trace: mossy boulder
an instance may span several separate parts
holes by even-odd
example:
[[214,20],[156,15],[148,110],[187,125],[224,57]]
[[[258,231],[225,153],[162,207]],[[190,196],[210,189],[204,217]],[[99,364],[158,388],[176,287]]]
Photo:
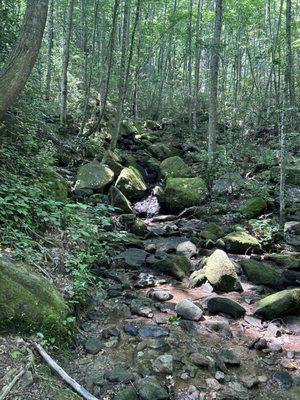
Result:
[[133,388],[135,387],[129,387],[121,390],[115,395],[114,400],[138,400],[138,397],[135,389]]
[[276,318],[282,318],[288,316],[300,316],[300,289],[288,289],[273,294],[266,297],[259,301],[256,305],[255,311],[255,315],[259,316],[267,320],[272,320]]
[[244,315],[246,311],[240,304],[235,301],[228,298],[222,297],[214,297],[210,299],[209,298],[207,305],[209,313],[213,314],[220,313],[220,312],[229,315],[234,318],[238,318]]
[[211,256],[207,258],[205,267],[204,272],[207,279],[214,288],[218,291],[224,292],[237,291],[241,291],[243,290],[235,269],[235,267],[227,255],[223,250],[218,249],[214,251],[214,252]]
[[102,163],[108,166],[115,174],[117,177],[121,172],[123,168],[124,168],[121,163],[121,158],[116,153],[111,151],[112,150],[107,150],[107,151],[104,155],[103,160],[102,158]]
[[21,333],[28,334],[39,331],[48,336],[54,336],[61,337],[67,334],[67,329],[63,322],[67,317],[69,310],[63,299],[54,287],[41,277],[35,274],[29,266],[15,264],[4,256],[0,256],[0,333]]
[[248,279],[252,282],[259,285],[265,285],[273,288],[277,288],[277,289],[282,287],[283,281],[281,274],[274,268],[266,264],[251,259],[249,260],[242,260],[241,265]]
[[240,211],[243,216],[248,219],[254,218],[262,214],[262,213],[267,207],[267,203],[263,198],[257,197],[251,198],[253,199],[248,200],[246,204],[242,207]]
[[160,168],[162,175],[167,178],[188,177],[192,176],[191,175],[191,171],[189,167],[180,156],[174,156],[166,159],[161,163]]
[[269,260],[274,262],[278,264],[278,265],[282,265],[288,268],[289,269],[296,270],[300,270],[300,257],[294,256],[295,255],[283,254],[266,254],[264,257],[265,260]]
[[152,144],[149,149],[152,155],[157,159],[161,161],[162,161],[167,158],[178,155],[179,151],[177,150],[169,144],[162,142],[158,142],[153,144]]
[[123,120],[121,124],[121,127],[120,132],[122,136],[133,136],[139,134],[139,131],[135,123],[131,120]]
[[237,231],[239,232],[234,232],[227,235],[223,238],[226,245],[226,248],[229,252],[239,254],[245,254],[243,253],[254,251],[259,249],[260,245],[258,240],[254,237],[242,231]]
[[206,282],[207,280],[205,273],[205,269],[201,269],[201,270],[194,271],[190,276],[189,279],[190,283],[190,287],[192,288],[200,286]]
[[112,186],[109,191],[108,196],[110,204],[116,208],[116,209],[122,213],[132,213],[133,210],[130,202],[124,195],[120,190],[113,186]]
[[190,271],[191,269],[191,265],[187,258],[185,256],[177,255],[171,255],[161,260],[159,260],[152,265],[152,268],[168,275],[173,276],[178,279],[182,281],[185,277]]
[[130,227],[130,231],[134,234],[138,236],[145,236],[148,232],[147,226],[146,222],[143,219],[137,218],[132,224]]
[[112,183],[115,175],[113,171],[106,165],[102,164],[97,161],[93,161],[84,165],[79,168],[77,175],[76,190],[87,189],[97,190],[101,191],[105,189],[110,183]]
[[209,224],[205,226],[204,230],[200,232],[200,236],[205,239],[214,241],[224,236],[224,233],[221,227],[215,223],[209,223]]
[[116,182],[115,186],[130,200],[136,200],[141,199],[144,195],[147,189],[146,185],[140,171],[133,167],[127,167],[122,170]]
[[172,212],[180,212],[187,208],[194,206],[198,206],[202,204],[205,200],[207,195],[207,188],[205,183],[203,179],[199,178],[168,178],[167,180],[166,187],[164,192],[164,196],[167,208]]

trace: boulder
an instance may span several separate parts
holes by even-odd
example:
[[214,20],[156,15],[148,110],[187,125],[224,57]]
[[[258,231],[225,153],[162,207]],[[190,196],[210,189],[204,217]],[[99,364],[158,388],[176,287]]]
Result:
[[198,321],[202,318],[203,312],[203,310],[191,301],[187,299],[183,299],[185,300],[182,300],[177,304],[175,309],[177,313],[177,315],[185,319],[193,321]]
[[207,195],[207,188],[205,183],[203,179],[199,178],[168,178],[167,181],[165,190],[164,195],[167,208],[172,212],[180,212],[189,207],[201,205],[205,200]]
[[118,211],[122,213],[132,213],[133,210],[130,202],[119,189],[114,186],[112,186],[109,191],[108,194],[109,201],[111,205],[117,209],[116,211]]
[[259,285],[265,285],[273,288],[277,288],[277,289],[282,287],[283,281],[281,274],[274,268],[266,264],[251,259],[249,260],[242,260],[241,265],[248,279],[252,282]]
[[124,389],[123,389],[118,392],[114,397],[114,400],[138,400],[138,397],[136,391],[133,387],[129,387]]
[[109,184],[113,182],[114,176],[114,172],[107,166],[98,162],[99,161],[94,161],[84,165],[79,168],[77,175],[76,186],[76,190],[87,189],[98,190],[103,191]]
[[125,265],[127,266],[135,269],[141,267],[145,262],[147,256],[147,252],[141,249],[137,248],[130,248],[120,254],[120,256],[124,261]]
[[172,374],[174,368],[173,363],[173,356],[169,354],[163,354],[155,359],[152,364],[153,370],[158,373],[171,374]]
[[115,186],[130,200],[136,200],[141,199],[144,195],[147,189],[146,185],[142,176],[140,172],[136,168],[132,167],[127,167],[122,170],[116,182]]
[[255,311],[255,315],[263,318],[267,320],[272,320],[276,318],[282,318],[288,316],[300,316],[300,289],[288,289],[273,294],[266,297],[261,300],[256,304]]
[[44,279],[36,274],[29,266],[17,264],[6,258],[0,255],[0,333],[23,333],[25,334],[39,331],[50,337],[56,336],[61,337],[67,334],[67,327],[63,323],[69,313],[69,309],[57,290]]
[[248,219],[254,218],[260,216],[265,209],[266,211],[267,206],[267,202],[262,198],[258,197],[255,197],[249,200],[248,200],[246,204],[242,207],[240,211],[243,216]]
[[226,245],[226,248],[229,252],[239,254],[243,254],[250,251],[254,251],[259,249],[260,245],[258,240],[254,237],[244,232],[240,231],[238,232],[234,232],[227,235],[223,238],[224,241]]
[[189,167],[180,156],[174,156],[168,158],[161,162],[160,168],[162,175],[166,178],[190,177],[191,175],[191,171]]
[[131,120],[123,120],[121,124],[121,128],[120,131],[121,135],[126,137],[131,136],[133,136],[139,134],[139,131],[137,127],[133,121]]
[[163,388],[157,378],[155,377],[150,376],[150,377],[143,378],[139,380],[138,380],[137,384],[141,400],[162,400],[169,399],[169,395],[167,391]]
[[230,299],[222,297],[214,297],[209,299],[207,305],[209,313],[214,314],[221,312],[226,314],[229,315],[234,318],[238,318],[244,315],[246,311],[240,304]]
[[274,262],[278,264],[278,265],[282,265],[288,268],[289,269],[296,270],[300,270],[300,258],[295,255],[291,254],[266,254],[264,257],[265,260],[269,260]]
[[223,292],[237,291],[241,291],[243,290],[240,282],[236,273],[235,267],[228,257],[226,253],[222,250],[219,249],[214,251],[214,252],[211,256],[207,258],[206,262],[205,271],[205,275],[210,284],[214,287],[215,290]]
[[198,270],[193,272],[190,276],[189,279],[190,283],[190,287],[193,288],[199,286],[200,286],[205,283],[207,279],[205,273],[205,269],[201,269],[203,270]]
[[102,164],[104,164],[108,166],[115,174],[117,176],[120,174],[123,168],[122,164],[121,163],[121,159],[116,153],[111,151],[112,150],[107,150],[102,160]]
[[138,236],[145,236],[148,232],[148,227],[146,223],[143,219],[137,218],[132,224],[130,227],[130,231],[134,234]]
[[167,158],[178,155],[179,151],[174,148],[169,144],[161,142],[159,142],[151,145],[149,149],[152,155],[157,159],[161,161]]
[[190,241],[185,241],[187,242],[183,242],[179,243],[176,249],[177,254],[182,255],[183,255],[188,258],[190,258],[197,255],[198,252],[196,247],[195,244]]
[[152,266],[152,268],[166,274],[173,276],[179,280],[183,280],[188,273],[190,272],[191,266],[190,262],[189,262],[185,256],[177,255],[175,256],[171,255],[161,260],[156,261]]

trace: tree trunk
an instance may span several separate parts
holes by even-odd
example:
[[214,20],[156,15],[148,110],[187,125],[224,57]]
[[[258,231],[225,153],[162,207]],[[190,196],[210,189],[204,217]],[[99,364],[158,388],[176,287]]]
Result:
[[209,166],[212,166],[213,162],[215,158],[216,140],[217,134],[217,115],[218,109],[217,105],[218,99],[218,84],[219,62],[219,53],[221,40],[222,20],[222,0],[216,0],[215,13],[215,24],[214,37],[211,50],[210,71],[210,94],[209,117],[209,122],[208,145],[208,152]]
[[28,0],[25,14],[19,37],[0,74],[0,118],[2,118],[8,109],[14,104],[25,85],[37,59],[46,23],[49,0]]
[[48,41],[47,62],[46,83],[45,96],[45,100],[50,101],[51,86],[52,74],[53,54],[53,50],[54,28],[54,0],[50,0],[49,5],[48,29]]
[[285,81],[289,104],[290,107],[294,107],[295,103],[295,92],[294,71],[293,63],[292,40],[292,32],[291,28],[292,24],[292,4],[291,0],[286,0],[286,60]]
[[67,116],[67,105],[68,85],[68,81],[67,77],[69,61],[70,45],[72,28],[73,14],[74,4],[74,0],[68,0],[67,11],[66,23],[65,36],[63,46],[62,63],[61,86],[61,100],[60,121],[63,126],[66,122]]

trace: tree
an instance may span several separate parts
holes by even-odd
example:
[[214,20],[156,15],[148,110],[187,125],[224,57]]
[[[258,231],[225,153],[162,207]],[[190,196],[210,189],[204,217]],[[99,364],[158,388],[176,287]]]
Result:
[[52,77],[53,57],[53,50],[54,28],[54,0],[48,0],[50,1],[49,6],[48,27],[48,41],[47,62],[46,82],[45,97],[46,100],[50,100],[51,84]]
[[41,44],[46,23],[49,0],[28,0],[26,9],[19,37],[4,66],[0,73],[0,118],[2,118],[8,109],[14,104],[25,85],[29,77],[37,59]]

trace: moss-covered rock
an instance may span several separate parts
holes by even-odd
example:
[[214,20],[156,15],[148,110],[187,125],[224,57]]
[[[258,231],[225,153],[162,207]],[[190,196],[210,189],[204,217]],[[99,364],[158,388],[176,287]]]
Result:
[[221,227],[218,225],[214,223],[209,223],[209,224],[205,226],[204,230],[200,232],[200,236],[205,239],[208,240],[216,241],[218,239],[224,236],[224,233]]
[[0,256],[0,333],[7,333],[14,332],[27,334],[38,331],[42,332],[47,336],[60,336],[67,334],[67,329],[63,322],[69,313],[69,309],[62,298],[53,286],[52,286],[44,279],[35,274],[28,266],[15,264],[10,260]]
[[116,153],[111,151],[112,150],[107,150],[102,160],[102,163],[108,166],[115,174],[117,176],[120,174],[123,168],[122,164],[121,163],[121,159]]
[[146,185],[142,176],[140,172],[136,168],[132,167],[127,167],[122,170],[116,182],[115,186],[130,200],[134,200],[141,199],[144,195],[147,189]]
[[269,260],[274,262],[278,264],[278,265],[282,265],[290,269],[295,270],[300,270],[300,259],[299,257],[287,254],[266,254],[264,257],[265,260]]
[[77,175],[76,190],[86,189],[99,190],[103,190],[111,183],[112,183],[115,175],[113,171],[107,166],[96,161],[94,161],[84,165],[79,168]]
[[249,219],[254,218],[260,215],[267,207],[267,202],[262,198],[258,197],[254,197],[248,201],[247,202],[240,210],[241,214],[243,214],[245,218]]
[[185,256],[177,255],[175,256],[169,256],[163,259],[164,260],[159,260],[153,264],[153,268],[163,273],[173,276],[178,279],[183,280],[186,275],[190,272],[191,266],[190,262],[189,262]]
[[288,316],[296,316],[300,315],[300,289],[289,289],[278,292],[266,297],[258,302],[255,309],[255,314],[267,320],[271,320],[276,318],[280,318]]
[[114,398],[114,400],[138,400],[138,397],[135,389],[133,388],[135,387],[130,387],[123,389],[118,392]]
[[246,252],[249,252],[254,251],[259,249],[260,245],[258,240],[254,237],[244,232],[240,231],[238,232],[234,232],[229,234],[224,237],[224,241],[226,245],[227,250],[232,253],[243,254]]
[[189,279],[190,283],[190,287],[194,288],[195,287],[201,286],[202,284],[206,282],[207,279],[205,273],[203,269],[202,270],[198,270],[193,272],[190,276]]
[[235,268],[233,264],[230,260],[225,252],[219,249],[214,251],[214,252],[211,256],[207,258],[206,262],[205,271],[205,275],[207,279],[214,288],[218,291],[226,292],[235,291],[243,291],[242,287],[237,275]]
[[179,153],[179,151],[177,150],[169,144],[161,142],[159,142],[151,145],[149,149],[151,153],[153,156],[154,157],[159,160],[162,161],[167,158],[178,155]]
[[147,225],[145,221],[142,219],[138,218],[131,224],[130,229],[130,231],[134,234],[138,236],[145,236],[148,232]]
[[191,170],[181,157],[177,156],[173,156],[166,159],[161,162],[160,168],[162,175],[167,178],[188,177],[192,176],[191,175]]
[[134,121],[130,120],[123,120],[121,124],[121,127],[120,132],[122,136],[133,136],[139,134],[139,131]]
[[130,202],[124,195],[120,190],[113,186],[112,186],[109,191],[108,196],[110,204],[114,206],[116,209],[122,213],[132,213],[133,210]]
[[244,271],[248,279],[252,282],[259,285],[265,285],[273,288],[277,288],[277,289],[282,287],[283,281],[281,274],[274,268],[266,264],[251,259],[249,260],[242,260],[241,264]]
[[189,207],[198,206],[202,204],[206,198],[207,194],[207,188],[205,183],[203,179],[199,178],[168,178],[167,181],[164,196],[167,208],[172,212],[179,212]]
[[209,313],[214,314],[221,312],[231,316],[234,318],[238,318],[244,315],[246,311],[239,303],[228,298],[222,297],[214,297],[210,299],[209,298],[207,305]]

